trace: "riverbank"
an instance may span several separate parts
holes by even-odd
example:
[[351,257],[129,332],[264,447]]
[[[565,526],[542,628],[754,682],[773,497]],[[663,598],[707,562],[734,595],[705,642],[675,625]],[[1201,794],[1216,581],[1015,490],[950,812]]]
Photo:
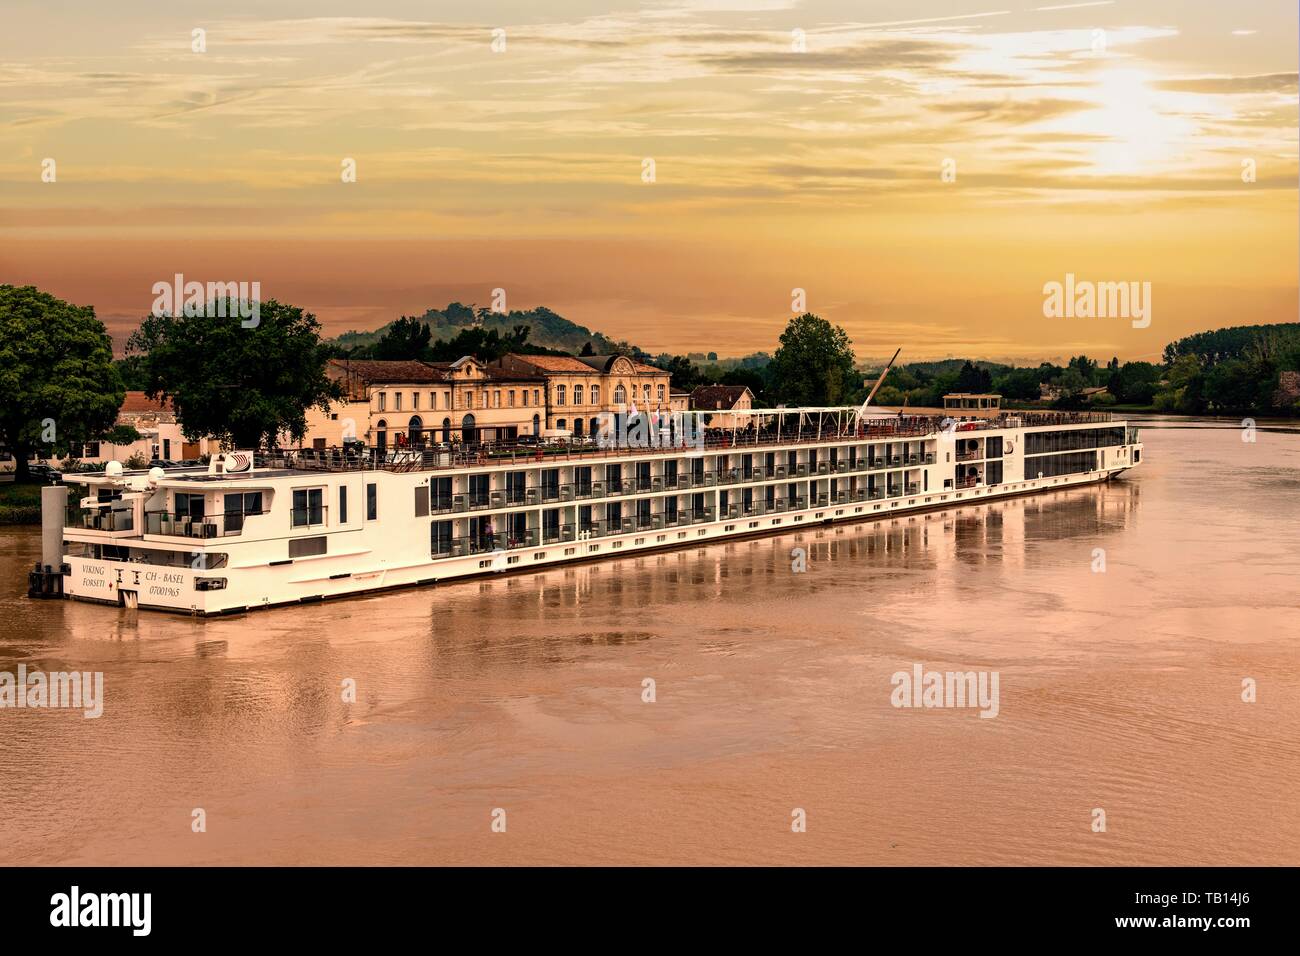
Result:
[[0,484],[0,525],[40,524],[40,500],[42,483],[32,482],[7,482]]

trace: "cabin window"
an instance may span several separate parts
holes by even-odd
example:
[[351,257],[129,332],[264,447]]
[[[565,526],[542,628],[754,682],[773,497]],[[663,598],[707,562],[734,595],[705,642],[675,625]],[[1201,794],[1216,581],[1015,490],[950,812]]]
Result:
[[490,476],[486,474],[469,475],[468,487],[471,505],[482,506],[487,504],[489,500],[489,488]]
[[452,479],[448,477],[431,479],[431,494],[432,498],[431,505],[435,511],[449,511],[453,505]]
[[339,486],[339,523],[346,523],[348,519],[347,508],[347,486]]
[[194,494],[176,493],[174,499],[175,515],[181,518],[187,517],[201,520],[204,516],[204,496],[200,494]]
[[425,517],[429,515],[429,487],[421,485],[414,489],[414,517]]
[[304,527],[323,524],[323,489],[297,489],[293,492],[292,527]]
[[431,524],[431,555],[436,556],[444,556],[451,554],[453,543],[453,521],[436,521]]
[[249,493],[228,493],[224,495],[224,533],[229,534],[236,534],[242,531],[245,516],[258,514],[262,513],[262,492],[251,492]]
[[377,520],[377,484],[373,483],[369,483],[366,487],[367,491],[367,520]]
[[560,474],[559,469],[547,469],[541,472],[541,484],[542,498],[545,500],[553,500],[559,497],[559,483]]
[[290,539],[288,543],[288,557],[294,558],[324,555],[327,551],[327,538],[323,536],[310,537]]

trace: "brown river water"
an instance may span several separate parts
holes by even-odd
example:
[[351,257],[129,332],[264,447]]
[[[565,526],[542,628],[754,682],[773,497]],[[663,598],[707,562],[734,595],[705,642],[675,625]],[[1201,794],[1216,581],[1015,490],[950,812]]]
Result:
[[[80,711],[0,709],[0,834],[8,864],[1300,864],[1300,430],[1263,426],[1248,444],[1236,422],[1143,422],[1144,465],[1111,484],[915,516],[208,621],[24,597],[26,570],[39,554],[38,528],[0,528],[0,669],[103,671],[104,715],[86,720]],[[923,669],[998,672],[998,715],[986,720],[974,708],[894,708],[891,674]],[[792,572],[793,549],[807,549],[808,571]],[[356,681],[356,703],[342,701],[343,680]],[[205,811],[207,832],[192,832],[194,809]],[[796,807],[806,814],[806,832],[791,832]],[[1256,681],[1256,701],[1242,701],[1244,679]],[[1094,832],[1094,809],[1105,810],[1105,832]],[[494,810],[504,810],[505,832],[493,832]],[[654,702],[642,700],[645,679],[654,679]]]

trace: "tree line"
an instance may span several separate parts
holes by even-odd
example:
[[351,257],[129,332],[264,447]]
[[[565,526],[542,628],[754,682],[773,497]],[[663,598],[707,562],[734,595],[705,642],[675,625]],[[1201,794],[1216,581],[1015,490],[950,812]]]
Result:
[[[408,316],[389,324],[376,341],[345,347],[323,340],[317,317],[299,307],[271,300],[260,303],[260,319],[251,326],[242,323],[235,308],[192,315],[148,315],[129,339],[125,357],[114,360],[110,337],[91,306],[75,306],[30,286],[0,285],[0,444],[15,454],[23,478],[29,457],[63,457],[79,442],[102,440],[125,445],[139,438],[115,423],[127,388],[171,404],[188,441],[211,436],[232,447],[256,448],[274,445],[282,434],[301,441],[310,408],[326,411],[342,393],[325,371],[332,356],[451,361],[469,353],[489,362],[509,352],[571,354],[533,344],[526,322],[507,329],[467,324],[445,340],[434,340],[428,323]],[[1011,402],[1038,401],[1046,384],[1054,407],[1117,404],[1189,413],[1300,414],[1300,397],[1283,387],[1286,373],[1300,372],[1300,324],[1223,329],[1182,338],[1166,348],[1164,363],[1097,361],[1080,354],[1065,364],[1018,367],[960,359],[895,367],[875,397],[876,404],[938,407],[949,392],[997,392]],[[625,348],[630,356],[669,371],[674,388],[689,390],[701,384],[745,385],[753,392],[757,407],[858,405],[879,372],[861,370],[846,330],[810,312],[789,320],[772,355],[759,353],[742,360],[697,362],[687,355],[656,355],[600,337],[586,340],[578,354],[594,354],[596,346]]]

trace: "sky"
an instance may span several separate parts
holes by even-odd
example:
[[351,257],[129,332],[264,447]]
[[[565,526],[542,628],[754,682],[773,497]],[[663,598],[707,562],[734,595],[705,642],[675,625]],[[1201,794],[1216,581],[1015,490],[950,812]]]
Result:
[[[1155,359],[1166,343],[1195,330],[1298,319],[1297,4],[1292,0],[1120,0],[1079,4],[1037,0],[693,0],[552,0],[548,3],[234,0],[167,3],[6,0],[0,43],[0,282],[33,285],[95,309],[120,343],[152,305],[157,281],[259,281],[262,295],[308,308],[332,335],[458,301],[488,306],[499,288],[509,309],[539,306],[653,352],[771,352],[792,313],[808,309],[844,327],[862,360],[904,351],[902,360],[965,356],[1036,363],[1080,354]],[[1076,281],[1150,283],[1150,319],[1044,315],[1044,286]]]

